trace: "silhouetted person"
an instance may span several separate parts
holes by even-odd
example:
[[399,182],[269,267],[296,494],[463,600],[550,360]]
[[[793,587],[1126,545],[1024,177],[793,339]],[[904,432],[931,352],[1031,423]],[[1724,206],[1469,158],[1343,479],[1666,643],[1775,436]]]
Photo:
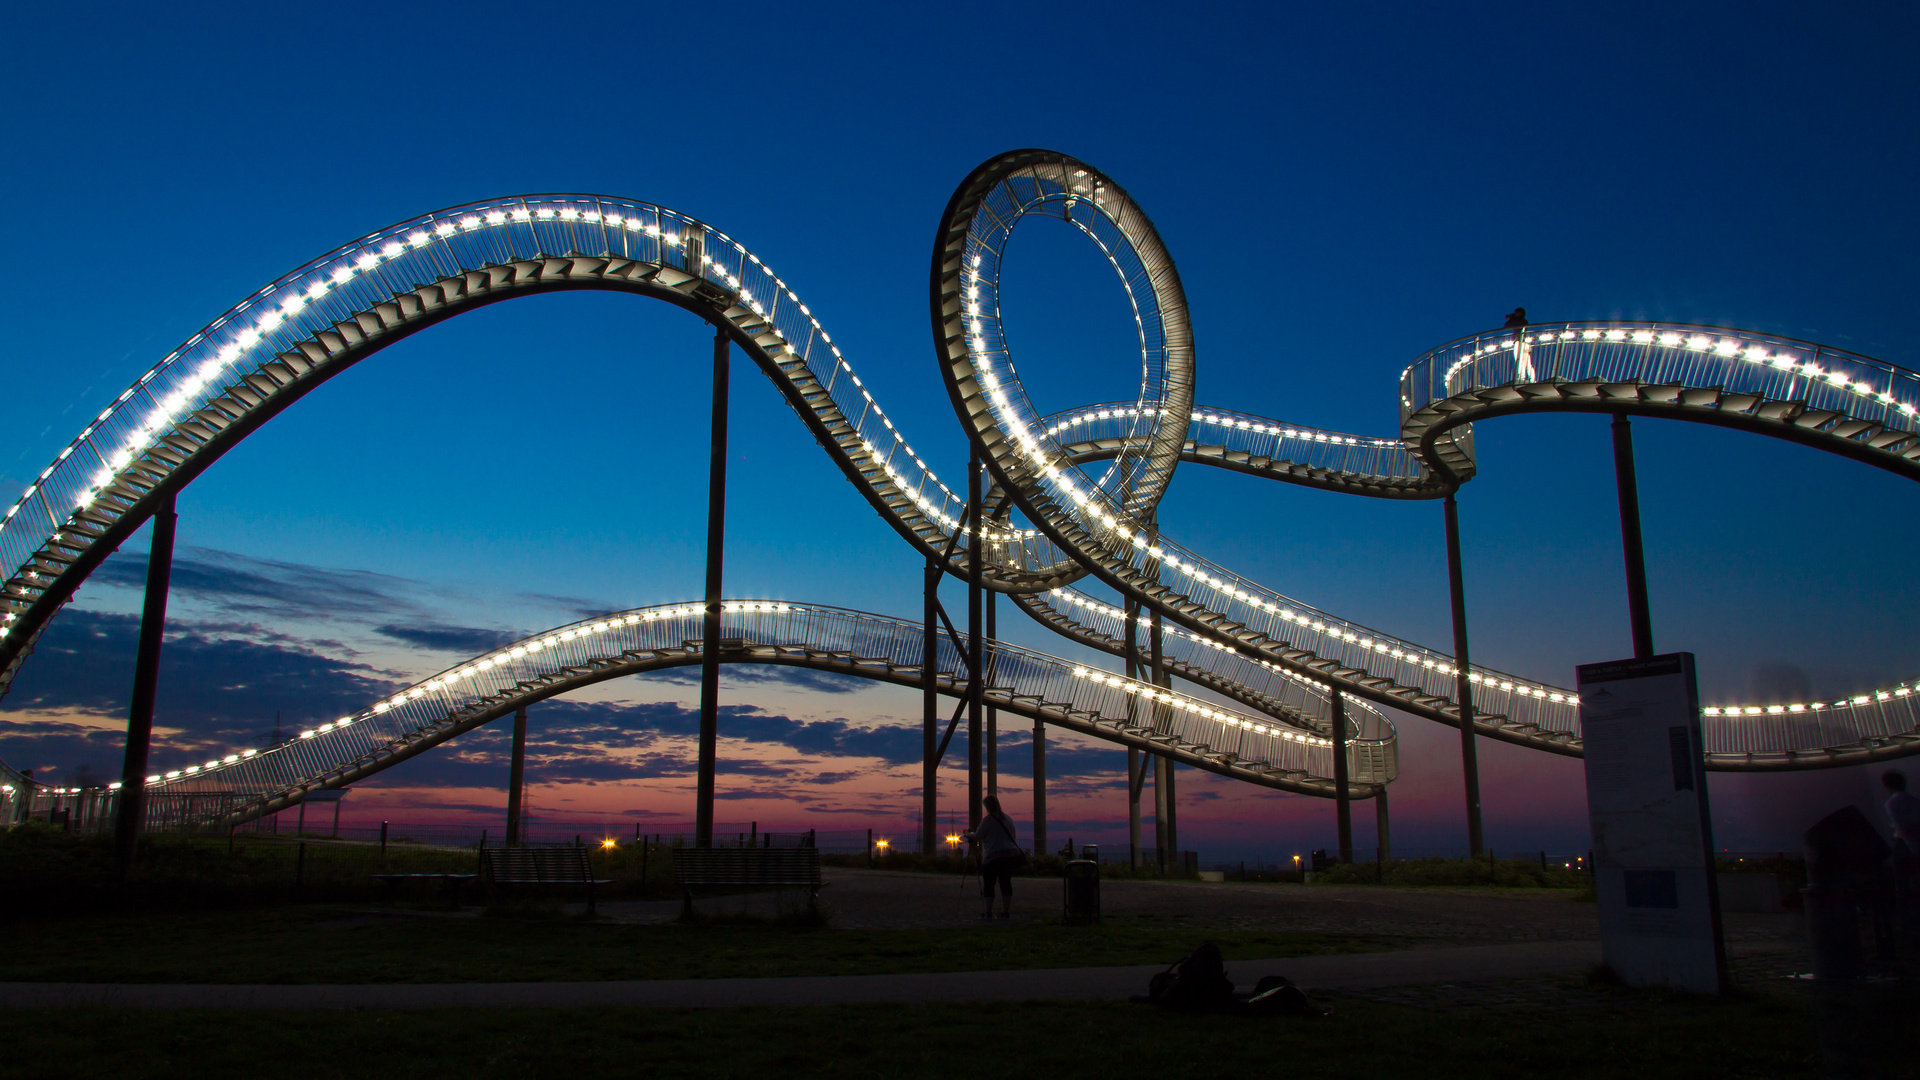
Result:
[[1506,317],[1503,329],[1515,330],[1513,350],[1515,358],[1515,382],[1534,382],[1535,374],[1531,363],[1530,346],[1522,330],[1529,325],[1524,307],[1518,307]]
[[1891,794],[1885,807],[1896,838],[1896,848],[1904,845],[1904,854],[1911,856],[1920,855],[1920,799],[1908,793],[1906,776],[1898,770],[1890,770],[1881,776],[1883,785]]
[[1001,919],[1010,918],[1013,872],[1024,860],[1024,852],[1018,845],[1014,823],[1003,810],[996,795],[988,795],[982,800],[986,812],[977,828],[966,835],[966,840],[980,844],[982,892],[985,907],[981,918],[992,918],[994,886],[998,882],[1002,902]]
[[1920,799],[1908,793],[1906,777],[1901,771],[1891,770],[1882,775],[1882,784],[1891,794],[1886,805],[1887,813],[1895,832],[1894,854],[1892,860],[1897,916],[1906,945],[1909,966],[1915,965],[1914,951],[1920,950]]

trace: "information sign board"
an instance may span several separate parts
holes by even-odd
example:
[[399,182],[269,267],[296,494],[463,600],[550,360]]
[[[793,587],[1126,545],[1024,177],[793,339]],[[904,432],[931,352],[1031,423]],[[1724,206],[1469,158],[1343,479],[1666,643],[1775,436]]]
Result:
[[1577,667],[1597,896],[1605,961],[1628,986],[1664,985],[1696,993],[1720,994],[1725,988],[1725,961],[1713,860],[1713,845],[1693,655],[1677,653]]

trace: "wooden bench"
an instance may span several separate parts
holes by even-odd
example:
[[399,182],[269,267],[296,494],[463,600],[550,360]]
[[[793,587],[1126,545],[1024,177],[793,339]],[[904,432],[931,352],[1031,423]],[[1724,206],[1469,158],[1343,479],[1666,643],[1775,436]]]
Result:
[[613,883],[611,879],[594,879],[589,848],[577,846],[559,847],[481,849],[481,871],[491,888],[500,889],[511,886],[580,886],[586,889],[588,914],[596,912],[594,886]]
[[457,909],[460,888],[465,884],[475,879],[478,875],[469,873],[379,873],[368,875],[374,879],[381,880],[396,892],[401,882],[439,880],[449,895],[450,908]]
[[810,911],[822,885],[820,853],[816,847],[794,848],[677,848],[672,853],[673,876],[684,895],[683,913],[691,913],[695,887],[778,887],[807,889]]

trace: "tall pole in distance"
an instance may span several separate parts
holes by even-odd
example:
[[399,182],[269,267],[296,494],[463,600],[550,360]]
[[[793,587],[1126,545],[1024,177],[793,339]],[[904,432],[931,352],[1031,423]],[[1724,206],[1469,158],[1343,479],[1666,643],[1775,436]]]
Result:
[[939,709],[937,683],[938,659],[938,590],[943,573],[936,556],[929,554],[924,573],[924,608],[922,681],[923,695],[923,770],[921,832],[921,852],[925,855],[936,854],[937,782],[939,723]]
[[1382,863],[1391,862],[1390,832],[1388,786],[1383,783],[1375,797],[1376,806],[1377,860]]
[[1612,430],[1616,477],[1632,637],[1635,659],[1654,656],[1642,538],[1636,474],[1630,422],[1626,412],[1614,414]]
[[1032,735],[1033,776],[1033,796],[1032,803],[1034,844],[1033,853],[1036,857],[1046,853],[1046,738],[1044,722],[1035,717]]
[[[138,643],[115,831],[116,870],[124,878],[132,864],[145,810],[145,784],[176,527],[175,497],[168,495],[153,519],[142,618]],[[33,789],[23,784],[28,795]]]
[[[1179,847],[1177,832],[1177,804],[1175,784],[1176,763],[1170,756],[1158,756],[1159,771],[1156,776],[1156,815],[1164,822],[1163,849],[1173,854],[1161,856],[1163,871],[1169,858],[1177,863]],[[1171,689],[1171,678],[1165,670],[1163,656],[1163,626],[1160,614],[1156,609],[1150,615],[1150,682],[1163,689]],[[1159,730],[1161,720],[1166,715],[1156,710],[1155,729]],[[1157,542],[1157,529],[1154,535]]]
[[[990,706],[985,711],[986,734],[985,745],[986,793],[997,796],[997,709]],[[996,611],[997,607],[997,593],[986,591],[984,595],[985,613],[985,638],[988,643],[997,641]],[[985,675],[983,671],[983,693]]]
[[985,529],[982,521],[981,456],[978,441],[972,441],[970,449],[969,482],[969,521],[972,532],[969,549],[968,582],[968,645],[970,680],[967,703],[969,747],[969,830],[977,828],[983,813],[983,750],[982,741],[984,682],[982,577]]
[[526,728],[526,708],[522,706],[515,710],[512,732],[506,832],[506,846],[510,848],[521,846],[522,806]]
[[1353,862],[1353,846],[1346,731],[1346,715],[1343,694],[1336,688],[1331,696],[1331,717],[1333,768],[1336,797],[1337,836],[1340,861],[1345,864]]
[[1172,818],[1172,762],[1164,756],[1153,754],[1156,821],[1156,867],[1162,874],[1168,871],[1172,857],[1168,850],[1175,843]]
[[[1137,870],[1141,860],[1141,796],[1144,783],[1145,767],[1140,750],[1129,745],[1127,752],[1129,810],[1128,811],[1130,868]],[[1129,596],[1124,605],[1123,630],[1125,637],[1123,652],[1124,671],[1127,678],[1136,680],[1139,676],[1137,625],[1141,606]],[[1135,699],[1130,697],[1127,706],[1130,712],[1135,708]]]
[[716,775],[718,691],[725,506],[730,344],[724,327],[716,324],[713,352],[713,376],[710,454],[709,517],[708,524],[696,803],[696,848],[710,848],[713,844],[713,817]]
[[1453,625],[1457,703],[1459,719],[1470,853],[1476,859],[1484,853],[1480,792],[1474,726],[1468,636],[1458,522],[1457,501],[1451,491],[1444,500],[1445,528]]

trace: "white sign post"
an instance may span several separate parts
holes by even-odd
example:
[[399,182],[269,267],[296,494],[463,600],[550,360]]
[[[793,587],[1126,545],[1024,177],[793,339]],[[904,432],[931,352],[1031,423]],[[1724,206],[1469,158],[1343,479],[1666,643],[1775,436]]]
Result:
[[1664,985],[1694,993],[1721,994],[1726,986],[1726,966],[1714,867],[1714,854],[1693,655],[1688,652],[1577,667],[1596,887],[1605,962],[1629,986]]

